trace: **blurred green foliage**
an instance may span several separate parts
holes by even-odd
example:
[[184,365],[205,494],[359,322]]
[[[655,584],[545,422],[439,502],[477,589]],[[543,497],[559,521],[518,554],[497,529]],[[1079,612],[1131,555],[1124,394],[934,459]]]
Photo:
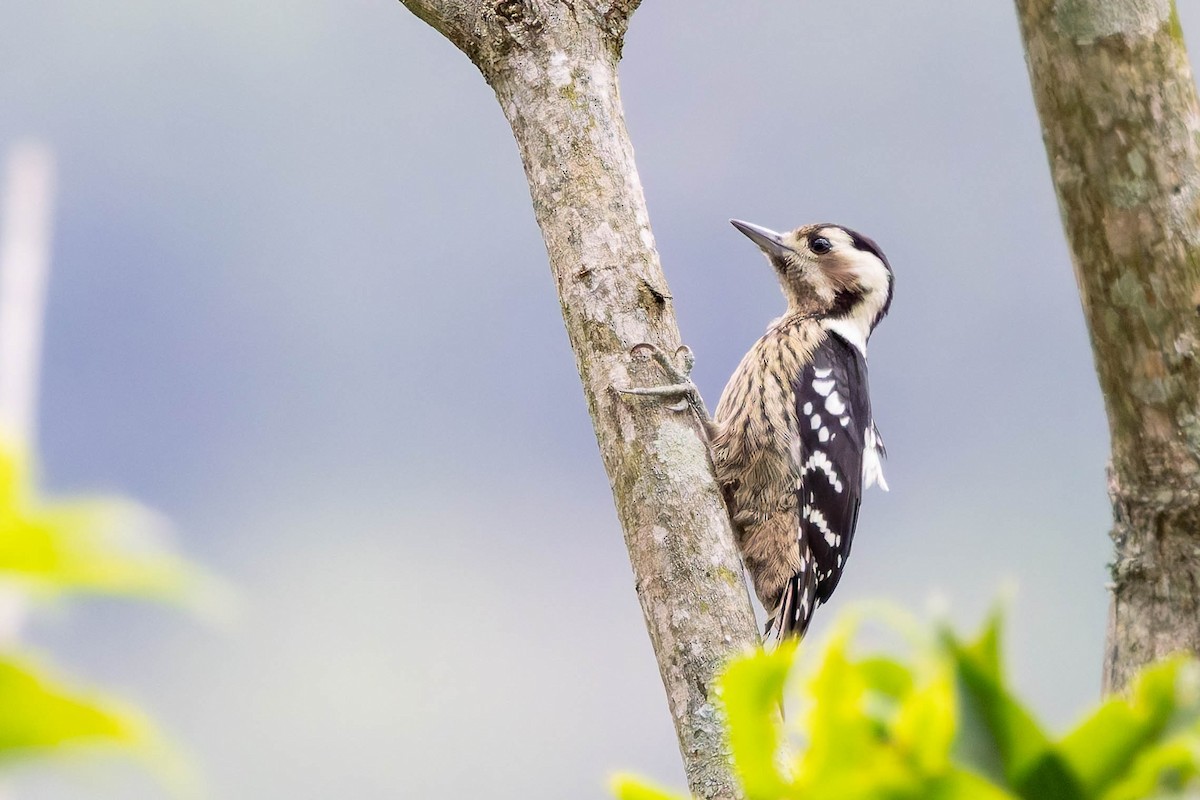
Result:
[[186,769],[147,717],[134,707],[94,691],[81,689],[39,658],[23,651],[15,635],[31,602],[88,592],[194,603],[212,583],[170,550],[161,536],[161,526],[151,514],[128,502],[104,499],[50,501],[38,496],[33,486],[27,458],[15,448],[0,441],[0,769],[33,757],[67,756],[100,751],[122,752],[143,761],[176,789],[186,789],[190,781]]
[[162,525],[151,513],[131,502],[109,498],[90,498],[48,501],[38,496],[33,488],[27,459],[14,448],[0,444],[0,581],[29,593],[56,595],[75,592],[88,592],[178,600],[194,597],[202,582],[198,572],[166,547],[158,530]]
[[[797,659],[797,646],[788,642],[771,652],[760,651],[734,660],[718,680],[717,693],[724,708],[730,754],[747,800],[794,798],[837,798],[841,800],[1047,800],[1117,800],[1200,797],[1200,665],[1192,658],[1177,656],[1144,669],[1124,694],[1107,699],[1064,737],[1052,739],[1013,693],[1001,670],[1000,615],[995,613],[974,641],[964,641],[946,626],[923,629],[909,618],[884,611],[888,629],[901,633],[902,654],[880,653],[856,654],[852,645],[867,615],[863,611],[844,614],[821,647]],[[620,800],[684,800],[686,795],[674,794],[628,776],[618,776],[613,783]],[[794,731],[779,717],[785,686],[794,670],[800,673],[800,711]]]

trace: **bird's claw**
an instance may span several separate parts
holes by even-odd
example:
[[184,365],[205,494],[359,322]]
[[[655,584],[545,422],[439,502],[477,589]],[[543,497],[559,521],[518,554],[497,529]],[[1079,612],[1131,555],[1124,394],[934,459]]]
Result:
[[691,348],[686,345],[679,346],[673,355],[669,356],[656,345],[649,343],[640,343],[631,348],[630,355],[635,356],[642,352],[646,353],[659,364],[673,382],[681,384],[690,382],[690,375],[695,363],[695,357]]
[[672,398],[679,397],[678,401],[667,406],[670,410],[683,411],[691,407],[695,408],[707,419],[707,412],[704,408],[698,389],[689,377],[696,361],[691,347],[682,344],[671,357],[656,345],[649,343],[640,343],[631,348],[630,355],[634,357],[644,352],[657,363],[669,379],[669,384],[652,387],[637,387],[617,388],[618,392],[629,395]]

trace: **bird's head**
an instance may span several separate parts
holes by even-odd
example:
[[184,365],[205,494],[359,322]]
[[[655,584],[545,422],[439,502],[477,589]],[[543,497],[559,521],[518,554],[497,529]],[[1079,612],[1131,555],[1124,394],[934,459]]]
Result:
[[730,220],[734,226],[759,246],[776,272],[789,305],[789,311],[815,316],[860,334],[863,347],[873,329],[886,314],[892,299],[893,277],[889,262],[874,241],[848,228],[828,223],[808,225],[783,233],[738,220]]

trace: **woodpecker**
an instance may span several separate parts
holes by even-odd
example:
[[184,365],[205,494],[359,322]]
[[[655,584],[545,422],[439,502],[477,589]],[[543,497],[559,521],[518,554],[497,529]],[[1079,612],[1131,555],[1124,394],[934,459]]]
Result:
[[816,607],[830,599],[849,557],[863,490],[875,484],[887,490],[882,471],[883,444],[872,416],[866,362],[868,339],[890,308],[894,281],[889,263],[875,241],[835,223],[808,225],[783,233],[733,219],[731,223],[760,247],[779,279],[788,307],[746,354],[728,382],[709,427],[714,464],[730,510],[738,545],[758,596],[770,616],[766,631],[781,637],[804,635]]
[[779,279],[788,308],[750,349],[730,378],[711,421],[688,375],[692,362],[690,350],[679,348],[685,364],[680,370],[658,349],[644,344],[674,382],[668,386],[621,390],[631,394],[686,397],[707,423],[714,466],[728,506],[738,546],[757,595],[769,615],[765,632],[781,638],[803,636],[817,607],[830,599],[849,557],[863,490],[876,484],[887,491],[882,469],[884,447],[870,409],[866,358],[869,336],[890,309],[894,279],[887,258],[872,240],[848,228],[831,223],[806,225],[784,234],[736,219],[730,222],[760,247]]

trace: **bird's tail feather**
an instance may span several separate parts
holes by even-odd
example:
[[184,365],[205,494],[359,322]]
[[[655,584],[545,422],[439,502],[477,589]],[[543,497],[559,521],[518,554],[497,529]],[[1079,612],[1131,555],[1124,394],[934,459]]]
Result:
[[811,620],[816,601],[816,574],[807,561],[802,563],[801,570],[794,574],[785,587],[775,612],[767,623],[764,635],[772,635],[780,640],[790,637],[803,637]]

